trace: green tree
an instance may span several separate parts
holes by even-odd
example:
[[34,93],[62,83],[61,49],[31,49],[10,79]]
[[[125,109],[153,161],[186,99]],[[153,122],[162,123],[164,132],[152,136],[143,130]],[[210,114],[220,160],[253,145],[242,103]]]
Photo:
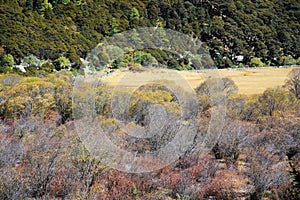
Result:
[[282,65],[296,65],[297,62],[296,59],[295,60],[292,56],[288,55],[290,56],[281,56],[279,59],[279,64]]
[[7,54],[3,56],[0,61],[0,73],[6,73],[10,71],[11,71],[14,66],[14,59],[12,55],[11,54]]
[[130,28],[134,28],[135,27],[139,24],[140,16],[139,12],[134,6],[131,11],[131,13],[129,18]]
[[48,61],[38,59],[35,55],[30,55],[25,57],[24,56],[22,63],[23,64],[27,66],[27,67],[32,66],[40,67],[41,66],[47,62]]
[[34,5],[33,0],[26,0],[26,6],[29,10],[33,10],[33,3]]
[[62,3],[65,4],[65,5],[70,3],[72,1],[70,0],[62,0]]
[[116,18],[112,18],[110,31],[109,34],[111,36],[121,31],[119,29],[119,24],[117,22]]
[[265,66],[265,63],[262,62],[260,58],[255,58],[257,57],[253,58],[250,60],[250,66],[253,67],[261,67]]
[[140,63],[138,64],[145,65],[156,64],[158,63],[156,59],[149,53],[147,53],[140,51],[136,51],[134,55],[133,60],[135,63]]
[[59,58],[55,60],[54,64],[55,64],[57,70],[65,69],[69,69],[71,67],[71,63],[69,59],[64,56],[60,56]]
[[48,10],[52,10],[53,8],[52,4],[47,1],[49,0],[44,0],[43,4],[42,2],[42,8],[41,6],[40,11],[42,11],[43,12]]

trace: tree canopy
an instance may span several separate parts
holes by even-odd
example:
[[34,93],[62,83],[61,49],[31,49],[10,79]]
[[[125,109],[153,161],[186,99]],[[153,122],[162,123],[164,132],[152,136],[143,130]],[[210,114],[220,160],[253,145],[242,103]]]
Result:
[[[18,0],[10,1],[0,0],[0,57],[10,54],[19,65],[23,58],[32,54],[41,59],[49,59],[53,61],[57,59],[62,55],[70,60],[73,69],[79,68],[81,63],[80,58],[85,58],[88,52],[100,42],[116,33],[135,28],[142,27],[157,26],[172,29],[189,35],[193,38],[201,40],[204,47],[208,49],[217,67],[222,68],[234,65],[249,65],[252,58],[259,58],[261,62],[271,65],[279,65],[294,62],[286,62],[286,57],[297,59],[300,54],[300,48],[299,44],[300,36],[299,14],[300,2],[295,0],[253,1],[244,0],[238,1],[227,1],[221,0],[211,1],[157,0],[118,1],[88,0]],[[160,63],[167,63],[171,69],[180,66],[180,60],[177,59],[175,63],[173,58],[155,56]],[[160,53],[151,52],[155,55]]]

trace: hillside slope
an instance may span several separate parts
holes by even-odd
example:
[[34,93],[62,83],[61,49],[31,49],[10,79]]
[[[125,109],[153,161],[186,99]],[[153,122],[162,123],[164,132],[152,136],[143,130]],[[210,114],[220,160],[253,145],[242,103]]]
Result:
[[[140,0],[134,1],[116,0],[13,0],[0,0],[0,58],[11,53],[16,63],[20,63],[23,58],[32,54],[39,58],[53,61],[62,56],[69,58],[73,68],[79,68],[81,63],[79,57],[84,58],[91,49],[104,39],[116,33],[139,27],[157,26],[176,30],[201,40],[204,47],[208,49],[218,68],[230,67],[234,64],[250,65],[251,58],[256,57],[266,64],[270,65],[293,64],[291,56],[296,59],[300,56],[300,48],[299,44],[300,36],[299,32],[300,28],[300,2],[296,0],[287,0],[259,1],[255,0],[227,1],[221,0],[211,1],[155,0]],[[180,59],[170,61],[167,55],[157,57],[157,53],[153,53],[159,62],[168,64],[169,67],[180,65]],[[243,56],[242,62],[235,59],[238,55]]]

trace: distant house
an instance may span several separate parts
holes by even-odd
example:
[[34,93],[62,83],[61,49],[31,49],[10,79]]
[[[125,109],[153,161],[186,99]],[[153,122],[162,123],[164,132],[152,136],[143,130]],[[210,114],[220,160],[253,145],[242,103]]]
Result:
[[28,67],[23,64],[21,64],[19,65],[14,66],[20,70],[20,71],[25,72],[26,72],[25,67]]
[[235,56],[236,61],[241,62],[244,60],[244,56],[240,55],[239,56]]

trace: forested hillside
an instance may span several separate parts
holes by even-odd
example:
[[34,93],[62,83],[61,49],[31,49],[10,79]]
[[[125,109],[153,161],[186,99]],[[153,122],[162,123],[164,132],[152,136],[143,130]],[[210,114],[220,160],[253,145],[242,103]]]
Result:
[[[217,0],[213,1],[203,0],[192,0],[188,1],[178,0],[138,0],[134,1],[120,0],[0,0],[0,42],[1,72],[12,71],[13,65],[26,62],[27,66],[38,66],[45,71],[70,67],[75,70],[80,68],[87,53],[100,42],[116,33],[135,28],[156,26],[179,31],[201,41],[204,48],[208,49],[218,68],[247,65],[253,66],[294,64],[299,63],[300,49],[299,43],[300,37],[299,31],[300,11],[300,2],[296,0],[243,0],[239,1],[227,0]],[[179,66],[181,61],[179,59],[171,61],[166,52],[160,56],[152,50],[152,55],[161,63],[167,64],[170,68]]]

